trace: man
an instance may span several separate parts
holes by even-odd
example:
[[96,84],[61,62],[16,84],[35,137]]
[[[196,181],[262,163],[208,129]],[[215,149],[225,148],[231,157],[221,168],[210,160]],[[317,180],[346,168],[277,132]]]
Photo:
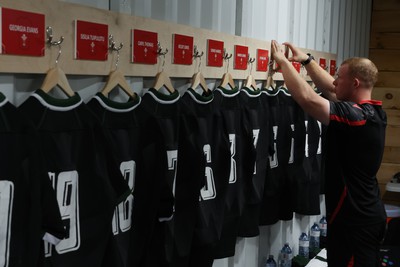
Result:
[[[286,58],[281,47],[276,41],[272,41],[271,51],[273,58],[281,68],[286,85],[292,96],[307,113],[324,124],[328,126],[324,151],[324,173],[326,181],[326,208],[328,220],[328,242],[327,247],[328,265],[334,267],[346,266],[354,260],[354,266],[365,267],[376,267],[379,263],[379,246],[384,234],[386,223],[386,213],[380,197],[376,174],[380,166],[384,148],[386,121],[386,115],[382,108],[380,101],[371,100],[372,89],[377,79],[378,71],[375,65],[369,60],[365,58],[349,58],[342,63],[335,79],[318,65],[310,54],[305,53],[289,43],[283,43],[292,51],[292,57]],[[304,79],[303,80],[289,61],[296,61],[302,63],[315,84],[322,92],[324,97],[317,95]]]

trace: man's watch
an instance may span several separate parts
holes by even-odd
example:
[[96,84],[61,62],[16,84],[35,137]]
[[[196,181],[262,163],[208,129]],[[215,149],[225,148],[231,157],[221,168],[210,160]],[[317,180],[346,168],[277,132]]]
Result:
[[304,66],[308,64],[313,60],[314,60],[314,57],[309,53],[307,53],[308,57],[306,60],[301,62],[302,65]]

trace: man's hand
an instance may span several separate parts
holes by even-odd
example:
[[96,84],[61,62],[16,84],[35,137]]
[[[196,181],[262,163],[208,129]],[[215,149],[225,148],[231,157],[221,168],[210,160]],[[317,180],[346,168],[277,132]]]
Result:
[[308,59],[308,55],[296,47],[292,44],[288,42],[285,42],[284,45],[288,46],[292,53],[292,55],[293,56],[289,57],[289,61],[295,61],[300,63],[305,61]]
[[277,64],[282,65],[280,64],[286,60],[287,60],[282,49],[281,45],[274,40],[272,40],[271,46],[271,50],[272,58]]

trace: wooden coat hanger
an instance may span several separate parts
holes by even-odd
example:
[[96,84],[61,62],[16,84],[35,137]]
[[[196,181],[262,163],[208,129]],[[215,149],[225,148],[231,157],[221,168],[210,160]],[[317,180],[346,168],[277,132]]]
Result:
[[191,85],[189,86],[193,89],[197,89],[199,85],[203,90],[204,92],[208,92],[209,89],[204,77],[201,71],[200,72],[201,66],[201,58],[204,54],[204,52],[203,50],[200,54],[198,50],[196,44],[194,47],[194,53],[193,57],[195,58],[199,58],[199,65],[198,67],[199,71],[192,76]]
[[46,93],[48,93],[57,86],[69,97],[72,97],[75,93],[70,86],[67,78],[63,70],[58,67],[58,62],[61,55],[61,45],[64,39],[62,35],[58,41],[53,41],[53,33],[51,27],[47,27],[46,32],[50,46],[59,46],[59,51],[56,60],[56,67],[49,69],[41,86],[40,89]]
[[228,55],[228,52],[227,54],[225,49],[224,48],[224,52],[223,59],[227,61],[228,61],[227,66],[227,72],[223,74],[219,87],[227,88],[226,87],[228,84],[232,90],[233,89],[237,87],[236,86],[233,79],[231,74],[230,74],[228,70],[229,70],[229,60],[232,56],[232,54]]
[[258,90],[257,85],[253,76],[251,74],[249,75],[248,75],[245,81],[244,86],[245,87],[255,90]]
[[225,72],[227,73],[224,73],[219,86],[224,88],[228,85],[229,85],[231,89],[237,88],[236,87],[236,86],[233,79],[231,74],[229,72]]
[[196,89],[199,85],[203,90],[204,92],[208,92],[208,90],[209,90],[204,77],[202,73],[200,71],[196,73],[192,76],[191,86],[189,86],[193,89]]
[[42,84],[40,89],[47,93],[48,93],[54,88],[57,86],[69,97],[72,97],[75,93],[72,89],[69,84],[66,76],[62,69],[57,66],[53,68],[52,68],[48,71]]
[[118,87],[122,89],[129,97],[134,98],[135,98],[135,94],[133,92],[131,88],[128,84],[123,74],[118,70],[113,70],[115,71],[111,71],[109,75],[106,83],[104,87],[101,92],[104,96],[108,97],[108,95],[113,89]]
[[251,58],[249,54],[248,59],[248,64],[250,64],[250,73],[247,77],[243,86],[254,90],[258,90],[257,85],[254,78],[251,73],[252,73],[252,71],[253,63],[255,62],[255,58]]
[[263,86],[263,88],[267,89],[271,87],[275,88],[276,86],[276,85],[275,81],[274,81],[272,76],[268,76],[266,81],[265,82]]
[[157,90],[159,90],[163,87],[165,87],[171,94],[175,92],[175,89],[172,84],[170,77],[163,71],[162,71],[156,74],[155,81],[153,88]]
[[162,48],[160,44],[161,43],[158,43],[158,47],[157,54],[163,56],[162,71],[158,72],[155,78],[155,82],[153,86],[154,89],[159,90],[163,87],[165,87],[171,94],[175,92],[175,88],[173,86],[170,78],[169,75],[164,72],[165,58],[165,54],[168,53],[168,49],[167,49],[163,52],[162,53]]
[[106,83],[104,87],[101,92],[105,97],[108,97],[109,93],[114,89],[118,87],[122,89],[129,97],[134,98],[136,97],[131,88],[128,84],[124,76],[118,69],[119,56],[119,52],[122,48],[123,47],[123,43],[122,43],[117,47],[115,46],[115,42],[112,35],[109,35],[109,49],[112,51],[116,51],[117,53],[117,59],[115,65],[116,69],[115,70],[110,72]]

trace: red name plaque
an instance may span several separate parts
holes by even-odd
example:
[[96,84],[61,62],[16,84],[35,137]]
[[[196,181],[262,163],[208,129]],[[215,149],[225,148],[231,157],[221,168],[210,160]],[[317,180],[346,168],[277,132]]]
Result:
[[193,37],[191,36],[182,35],[178,34],[174,34],[173,37],[173,63],[176,64],[191,65],[193,60]]
[[132,62],[136,63],[153,64],[157,64],[157,60],[158,38],[158,33],[154,32],[147,31],[135,29],[132,32],[132,49],[133,47],[132,56]]
[[329,72],[331,76],[337,75],[336,74],[336,60],[332,59],[330,61],[330,65]]
[[327,70],[327,66],[326,59],[324,58],[319,58],[319,63],[320,67],[324,69],[325,70]]
[[248,48],[247,46],[235,45],[234,60],[234,69],[245,70],[247,69],[248,53]]
[[207,66],[220,67],[224,66],[223,65],[223,56],[224,42],[222,41],[215,40],[211,39],[207,39]]
[[108,56],[108,25],[84,21],[80,20],[75,20],[75,58],[83,60],[96,60],[103,61],[107,60]]
[[5,54],[37,56],[44,56],[45,50],[45,16],[41,14],[5,8],[0,8],[1,24],[0,42],[1,41],[0,53]]
[[256,70],[259,71],[264,71],[264,72],[268,70],[268,66],[269,58],[268,56],[269,52],[268,50],[261,49],[257,49],[257,65]]
[[293,60],[292,64],[298,73],[300,73],[301,67],[301,63],[297,62],[294,62]]

